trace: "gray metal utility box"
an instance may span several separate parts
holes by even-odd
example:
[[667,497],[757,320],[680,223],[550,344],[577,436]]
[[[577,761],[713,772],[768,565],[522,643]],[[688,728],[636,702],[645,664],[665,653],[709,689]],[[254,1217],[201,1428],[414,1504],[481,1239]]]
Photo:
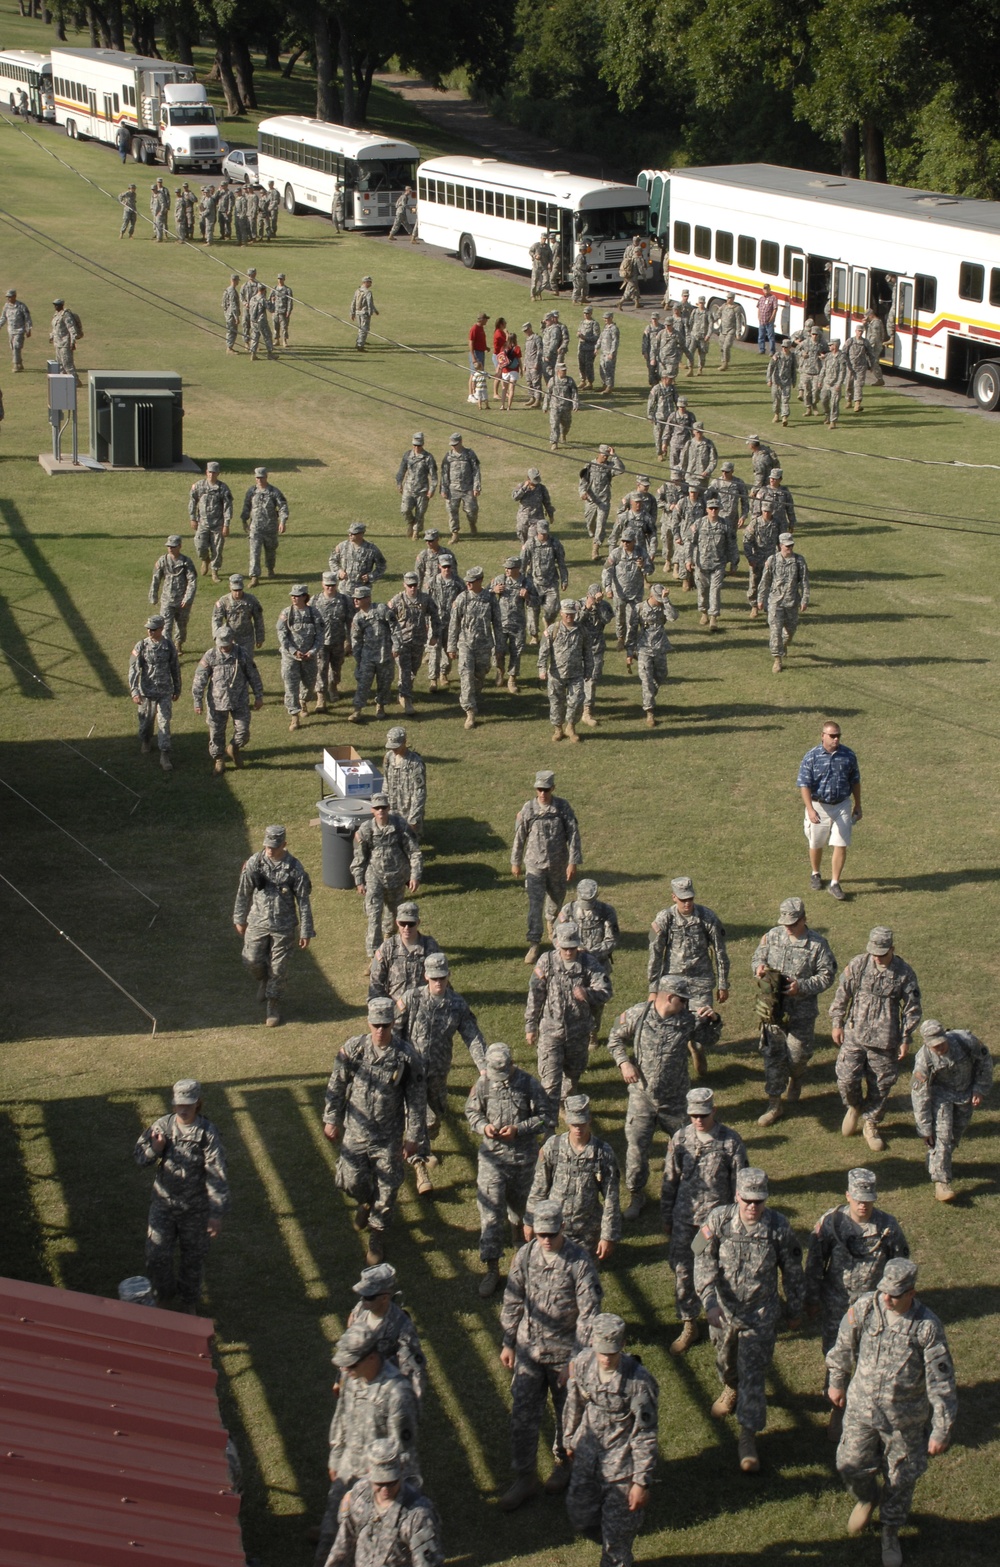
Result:
[[181,462],[183,457],[183,424],[182,379],[179,374],[162,371],[114,371],[92,370],[88,372],[89,393],[90,455],[98,462],[114,467],[166,468]]

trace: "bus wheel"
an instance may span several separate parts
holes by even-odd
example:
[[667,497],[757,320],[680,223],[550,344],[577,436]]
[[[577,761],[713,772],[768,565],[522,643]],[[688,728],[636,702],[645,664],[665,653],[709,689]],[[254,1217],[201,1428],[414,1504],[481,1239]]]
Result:
[[995,411],[1000,403],[1000,363],[993,361],[982,361],[975,369],[972,380],[971,395],[980,407],[986,411]]
[[458,251],[460,259],[465,267],[471,269],[476,268],[478,258],[475,243],[471,235],[466,233],[461,236]]
[[285,209],[290,215],[294,215],[298,210],[293,188],[290,184],[286,184],[283,199]]
[[749,331],[745,312],[742,306],[736,304],[737,322],[736,332],[738,341],[746,341],[751,338],[756,339],[756,331]]
[[78,135],[76,124],[74,120],[71,119],[66,121],[66,135],[68,139],[76,140]]

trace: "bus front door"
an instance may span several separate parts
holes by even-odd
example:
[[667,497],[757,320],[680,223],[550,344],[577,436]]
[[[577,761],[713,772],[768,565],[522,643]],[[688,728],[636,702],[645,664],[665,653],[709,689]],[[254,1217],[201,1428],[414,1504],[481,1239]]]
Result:
[[853,330],[864,322],[869,307],[871,286],[868,268],[851,268],[850,329],[845,338],[853,335]]
[[807,280],[807,260],[803,253],[793,253],[790,258],[790,273],[788,285],[788,302],[782,309],[781,331],[783,336],[789,336],[803,329],[806,316]]
[[838,339],[843,343],[849,335],[850,307],[849,284],[849,269],[845,264],[835,262],[830,267],[830,290],[828,303],[829,335],[831,340]]
[[901,276],[897,278],[893,307],[893,340],[886,348],[891,357],[891,362],[895,368],[907,371],[913,370],[915,363],[917,334],[915,312],[915,279]]
[[564,284],[568,283],[572,270],[575,253],[574,216],[570,209],[558,209],[559,223],[558,236],[552,247],[560,264],[559,274]]

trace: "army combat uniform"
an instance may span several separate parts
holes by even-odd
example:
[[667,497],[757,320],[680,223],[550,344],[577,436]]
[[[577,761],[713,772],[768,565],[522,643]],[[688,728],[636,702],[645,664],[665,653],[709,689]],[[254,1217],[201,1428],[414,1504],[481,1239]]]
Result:
[[164,638],[173,640],[179,654],[183,649],[194,598],[197,590],[197,574],[191,558],[181,554],[175,558],[165,552],[155,563],[148,596],[150,605],[159,604],[159,611],[164,619]]
[[624,646],[630,639],[634,641],[634,625],[638,609],[645,596],[646,582],[653,574],[653,564],[638,544],[630,553],[623,543],[608,553],[602,574],[602,585],[613,597],[616,613],[616,627],[619,642]]
[[[464,1110],[473,1133],[481,1138],[477,1166],[477,1206],[481,1223],[480,1258],[487,1263],[496,1261],[503,1255],[507,1214],[523,1219],[535,1171],[539,1136],[553,1131],[557,1112],[537,1079],[513,1066],[508,1077],[501,1079],[482,1074],[472,1087]],[[511,1126],[517,1129],[513,1142],[485,1135],[487,1125],[497,1128]]]
[[560,590],[565,591],[568,586],[569,578],[564,545],[543,528],[532,536],[530,532],[521,552],[522,569],[526,581],[530,581],[539,596],[541,616],[547,626],[557,621],[560,611]]
[[815,1025],[818,1014],[818,995],[830,987],[836,974],[836,959],[826,939],[808,927],[801,938],[790,937],[787,926],[778,924],[766,933],[753,954],[751,969],[753,975],[762,963],[785,979],[797,981],[798,994],[789,996],[786,985],[781,987],[780,1004],[784,1021],[783,1027],[764,1029],[765,1090],[769,1099],[779,1099],[791,1079],[795,1084],[804,1076],[815,1046]]
[[656,697],[661,685],[665,684],[668,675],[667,656],[671,646],[665,626],[678,618],[678,611],[669,599],[659,596],[652,603],[647,599],[638,605],[626,630],[625,649],[628,658],[637,657],[642,707],[647,716],[647,722],[653,719]]
[[850,960],[843,972],[829,1013],[834,1027],[844,1028],[844,1041],[839,1049],[836,1064],[837,1082],[843,1104],[860,1112],[876,1128],[881,1121],[901,1068],[899,1049],[908,1045],[921,1019],[921,997],[916,972],[895,953],[887,966],[879,965],[867,951]]
[[423,981],[406,991],[399,1023],[400,1030],[410,1041],[423,1063],[427,1085],[427,1121],[429,1138],[434,1141],[447,1106],[447,1083],[453,1057],[454,1038],[457,1033],[466,1045],[477,1071],[485,1072],[486,1042],[474,1014],[465,999],[449,986],[441,996],[434,996]]
[[407,523],[407,537],[417,537],[418,529],[422,529],[430,498],[436,490],[438,481],[438,470],[436,460],[429,451],[410,449],[404,452],[396,473],[395,483],[401,488],[400,512]]
[[[391,935],[397,910],[410,882],[420,883],[423,865],[419,844],[401,816],[390,813],[385,826],[380,827],[374,819],[365,820],[355,834],[353,855],[350,870],[356,886],[365,888],[365,908],[367,916],[366,951],[370,959],[384,937]],[[385,929],[385,914],[389,916],[389,929]]]
[[289,508],[285,497],[276,486],[268,484],[262,489],[256,485],[247,489],[240,518],[249,537],[249,576],[259,579],[262,551],[269,579],[274,577],[279,534],[288,522]]
[[441,949],[437,941],[429,935],[420,934],[410,943],[406,943],[396,930],[379,945],[372,957],[370,969],[369,999],[379,996],[389,996],[396,1000],[415,988],[424,984],[425,978],[424,970],[426,957],[431,953],[440,953]]
[[[549,1098],[556,1103],[577,1091],[577,1085],[587,1064],[590,1039],[594,1031],[594,1012],[596,1007],[605,1005],[612,995],[611,981],[605,967],[587,951],[579,950],[573,963],[565,962],[562,953],[557,949],[544,954],[532,970],[525,1012],[525,1033],[537,1036],[538,1076]],[[578,988],[584,991],[586,997],[582,1001],[575,993]]]
[[244,964],[264,988],[264,995],[268,1001],[278,1001],[284,988],[290,956],[300,939],[309,940],[315,935],[310,901],[311,881],[302,864],[288,852],[277,862],[260,849],[243,864],[234,907],[233,924],[246,926],[242,956]]
[[455,444],[443,457],[440,466],[440,494],[446,504],[450,525],[451,542],[459,538],[461,514],[464,510],[472,536],[476,534],[479,511],[478,497],[482,484],[480,463],[477,455],[472,449]]
[[423,825],[427,798],[426,765],[422,756],[416,750],[408,749],[404,757],[389,748],[383,759],[383,787],[389,798],[391,811],[403,817],[415,837],[419,839]]
[[[156,1162],[157,1168],[148,1219],[145,1265],[159,1301],[164,1304],[177,1294],[183,1306],[194,1310],[200,1296],[204,1259],[209,1249],[208,1220],[225,1215],[230,1202],[224,1150],[216,1127],[200,1113],[187,1125],[173,1112],[158,1118],[138,1139],[133,1157],[141,1168]],[[167,1142],[159,1154],[153,1146],[152,1133],[159,1131]],[[178,1271],[174,1278],[173,1251],[179,1247]]]
[[948,1186],[951,1180],[953,1152],[969,1124],[973,1113],[973,1096],[984,1100],[990,1091],[993,1079],[993,1064],[987,1047],[969,1030],[947,1030],[948,1053],[941,1057],[924,1043],[916,1055],[911,1082],[911,1101],[918,1135],[928,1142],[927,1167],[931,1181]]
[[316,650],[316,695],[321,706],[335,699],[339,693],[343,665],[348,643],[352,603],[340,590],[329,596],[321,591],[310,598],[309,605],[321,623]]
[[351,644],[355,665],[356,686],[353,701],[354,712],[360,716],[375,683],[376,716],[382,716],[391,696],[392,681],[395,667],[393,653],[397,643],[397,634],[389,607],[385,605],[375,605],[365,609],[356,609],[351,625]]
[[600,1529],[602,1544],[601,1567],[633,1567],[633,1539],[641,1526],[644,1510],[629,1511],[629,1495],[632,1485],[650,1488],[658,1454],[658,1384],[637,1358],[623,1352],[616,1368],[608,1375],[603,1372],[595,1350],[589,1348],[576,1355],[571,1363],[563,1421],[564,1442],[573,1452],[573,1469],[566,1500],[569,1521],[578,1532]]
[[413,712],[414,682],[422,664],[428,640],[435,642],[440,640],[442,629],[436,603],[433,598],[417,589],[412,595],[404,589],[390,599],[387,606],[393,629],[393,647],[398,673],[398,690],[400,702],[407,714]]
[[[21,300],[7,298],[0,312],[0,326],[6,325],[8,333],[12,359],[12,370],[16,373],[23,371],[22,349],[26,336],[30,335],[32,328],[32,321],[29,309]],[[134,205],[134,193],[131,192],[133,203],[132,228],[135,222]],[[123,233],[127,219],[127,211],[123,221]]]
[[[330,1428],[328,1469],[338,1477],[330,1484],[313,1567],[326,1567],[339,1533],[341,1503],[353,1496],[356,1481],[368,1485],[362,1478],[368,1470],[372,1442],[387,1438],[392,1441],[401,1463],[405,1483],[419,1489],[422,1484],[417,1451],[418,1407],[409,1379],[393,1363],[385,1361],[371,1381],[344,1375]],[[373,1561],[387,1562],[392,1559],[381,1555]]]
[[471,727],[478,712],[481,694],[494,657],[501,660],[502,630],[499,606],[492,592],[486,589],[476,594],[467,589],[457,595],[452,606],[447,639],[449,655],[458,657],[460,677],[460,704],[467,716],[467,727]]
[[682,975],[687,982],[690,1006],[694,1009],[703,1006],[714,1007],[714,991],[730,989],[730,971],[725,931],[715,911],[695,903],[689,915],[685,914],[673,903],[655,915],[650,929],[647,971],[648,990],[652,992],[661,978],[668,974]]
[[405,1480],[388,1509],[383,1508],[376,1499],[369,1478],[361,1478],[343,1496],[339,1505],[339,1525],[335,1542],[322,1567],[401,1567],[443,1567],[445,1559],[441,1545],[439,1521],[433,1504],[413,1481]]
[[354,535],[336,545],[329,557],[329,569],[349,585],[366,584],[373,587],[387,571],[387,560],[379,548],[359,535]]
[[566,876],[569,865],[579,866],[582,862],[582,849],[577,819],[569,802],[554,794],[546,806],[534,799],[527,800],[517,815],[511,855],[512,866],[524,865],[528,910],[527,939],[530,947],[541,942],[543,929],[543,911],[550,924],[559,912],[566,888]]
[[293,603],[282,610],[276,623],[277,639],[281,657],[281,670],[284,689],[284,705],[290,717],[297,717],[316,688],[317,672],[317,648],[322,638],[323,630],[320,618],[307,602],[301,609]]
[[581,623],[567,624],[561,619],[546,630],[540,638],[538,653],[538,675],[547,682],[550,720],[556,737],[561,737],[565,725],[566,734],[573,737],[584,707],[585,681],[593,677],[593,657],[589,626]]
[[221,570],[225,536],[229,533],[234,504],[232,492],[224,481],[210,482],[204,477],[191,487],[189,502],[189,518],[195,526],[194,544],[195,552],[205,565],[211,567],[213,580],[217,580]]
[[148,635],[133,646],[130,658],[128,678],[130,694],[140,698],[137,710],[140,742],[148,749],[155,723],[160,754],[168,754],[171,748],[172,703],[180,698],[181,682],[179,661],[176,647],[165,635],[157,641]]
[[265,637],[263,611],[260,601],[251,593],[244,591],[239,599],[229,593],[215,602],[212,614],[212,635],[227,627],[232,633],[234,642],[242,648],[252,663],[255,650],[263,644]]
[[404,1142],[422,1147],[426,1139],[426,1081],[422,1061],[410,1043],[395,1032],[384,1049],[377,1049],[369,1033],[352,1036],[340,1048],[327,1084],[323,1123],[343,1129],[334,1183],[367,1210],[367,1224],[373,1232],[384,1232],[389,1226],[404,1177]]
[[749,1164],[745,1144],[736,1131],[717,1121],[708,1131],[690,1122],[672,1135],[666,1152],[661,1190],[661,1222],[663,1230],[669,1235],[668,1262],[674,1274],[676,1304],[681,1322],[697,1321],[702,1309],[694,1283],[694,1256],[692,1246],[699,1229],[715,1206],[730,1206],[735,1202],[737,1173]]
[[596,550],[603,541],[609,515],[613,480],[625,471],[624,463],[616,453],[611,453],[604,462],[594,460],[585,465],[580,473],[579,493],[584,502],[584,520],[588,534]]
[[556,450],[560,442],[567,445],[572,423],[573,413],[579,410],[579,391],[576,383],[570,375],[554,377],[550,380],[545,393],[543,406],[549,413],[549,431],[550,449]]
[[209,752],[214,761],[222,760],[226,752],[226,731],[229,718],[233,721],[233,747],[241,750],[249,744],[251,717],[251,690],[256,700],[263,701],[263,686],[256,664],[243,647],[231,643],[229,647],[217,646],[206,651],[196,668],[192,689],[194,704],[200,708],[204,699],[207,710],[206,720],[209,731]]
[[810,1315],[820,1314],[822,1348],[825,1357],[834,1345],[843,1316],[861,1295],[876,1288],[886,1263],[893,1257],[909,1258],[910,1252],[902,1227],[892,1215],[876,1207],[866,1223],[852,1219],[849,1203],[824,1212],[810,1236],[805,1271],[806,1290],[805,1299]]
[[534,533],[536,524],[545,517],[552,523],[555,509],[552,503],[549,490],[540,479],[526,481],[516,486],[512,492],[512,499],[518,503],[518,509],[515,521],[515,529],[519,542],[523,546]]
[[616,1242],[621,1238],[620,1177],[618,1161],[610,1144],[593,1134],[582,1148],[574,1148],[568,1132],[548,1137],[540,1150],[528,1199],[529,1213],[539,1201],[556,1202],[562,1209],[565,1233],[593,1256],[600,1241]]

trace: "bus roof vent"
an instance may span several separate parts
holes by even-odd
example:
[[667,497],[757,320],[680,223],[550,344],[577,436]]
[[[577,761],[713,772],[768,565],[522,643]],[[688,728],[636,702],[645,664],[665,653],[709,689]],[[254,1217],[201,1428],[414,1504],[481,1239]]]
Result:
[[959,204],[959,199],[947,196],[931,195],[923,195],[915,198],[918,204],[934,207],[953,205]]
[[846,185],[846,181],[830,178],[818,178],[808,181],[809,187],[816,188],[826,189],[833,188],[842,188]]
[[476,166],[480,166],[496,164],[498,160],[494,158],[474,158],[471,160]]

